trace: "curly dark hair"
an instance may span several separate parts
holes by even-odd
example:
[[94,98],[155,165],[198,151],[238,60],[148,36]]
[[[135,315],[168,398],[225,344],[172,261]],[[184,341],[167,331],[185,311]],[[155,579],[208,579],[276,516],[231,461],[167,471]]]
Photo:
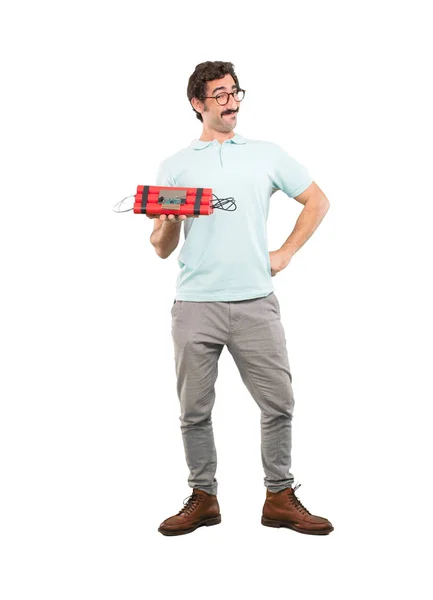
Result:
[[191,103],[192,98],[196,98],[202,102],[205,102],[206,90],[206,82],[222,78],[229,73],[233,78],[235,83],[239,88],[239,82],[234,70],[234,64],[230,62],[216,61],[207,61],[196,65],[193,73],[188,80],[187,95],[191,106],[196,115],[196,118],[203,122],[201,114],[195,110]]

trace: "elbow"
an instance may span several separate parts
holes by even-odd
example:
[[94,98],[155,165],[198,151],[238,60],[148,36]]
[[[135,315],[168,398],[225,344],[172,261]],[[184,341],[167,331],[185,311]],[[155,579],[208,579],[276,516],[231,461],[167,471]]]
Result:
[[154,239],[151,238],[150,241],[154,248],[156,253],[159,257],[163,259],[167,259],[172,253],[176,248],[178,244],[178,240],[158,240],[158,238]]
[[150,238],[150,242],[154,248],[155,251],[158,257],[163,258],[165,258],[162,254],[158,246],[152,240],[152,238]]
[[320,209],[324,216],[327,213],[330,207],[330,203],[326,196],[323,195],[323,196],[319,205]]
[[155,249],[158,256],[163,259],[167,259],[175,250],[177,248],[177,244],[175,245],[169,246],[163,249],[163,248],[156,246]]
[[162,249],[155,245],[154,248],[156,253],[159,258],[164,259],[168,258],[170,256],[171,252],[167,253],[168,252],[163,252]]
[[154,246],[155,251],[158,257],[164,259],[165,259],[170,255],[165,254],[156,246]]

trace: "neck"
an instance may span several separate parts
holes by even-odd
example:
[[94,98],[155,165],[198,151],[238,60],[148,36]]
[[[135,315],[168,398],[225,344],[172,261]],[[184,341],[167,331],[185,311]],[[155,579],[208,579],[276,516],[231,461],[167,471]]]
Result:
[[216,140],[222,144],[225,141],[234,137],[235,133],[232,131],[225,133],[214,130],[210,130],[203,128],[203,131],[199,139],[202,141],[211,141]]

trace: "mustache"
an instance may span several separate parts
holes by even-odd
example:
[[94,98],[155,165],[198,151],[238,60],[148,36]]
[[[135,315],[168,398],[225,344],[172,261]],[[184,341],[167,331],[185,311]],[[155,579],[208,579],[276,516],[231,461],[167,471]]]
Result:
[[235,111],[230,111],[225,113],[224,112],[222,116],[226,115],[227,114],[234,114],[238,112],[238,110],[233,110]]

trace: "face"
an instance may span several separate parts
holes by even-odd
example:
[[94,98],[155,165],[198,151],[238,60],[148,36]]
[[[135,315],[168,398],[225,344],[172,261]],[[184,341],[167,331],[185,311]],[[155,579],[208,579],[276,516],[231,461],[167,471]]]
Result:
[[[194,99],[194,108],[201,113],[203,120],[203,126],[214,129],[221,132],[231,132],[236,126],[240,102],[236,102],[231,94],[226,105],[220,105],[216,99],[212,98],[206,98],[203,103]],[[237,88],[232,76],[227,74],[224,78],[206,82],[206,96],[216,96],[224,92],[230,92]]]

